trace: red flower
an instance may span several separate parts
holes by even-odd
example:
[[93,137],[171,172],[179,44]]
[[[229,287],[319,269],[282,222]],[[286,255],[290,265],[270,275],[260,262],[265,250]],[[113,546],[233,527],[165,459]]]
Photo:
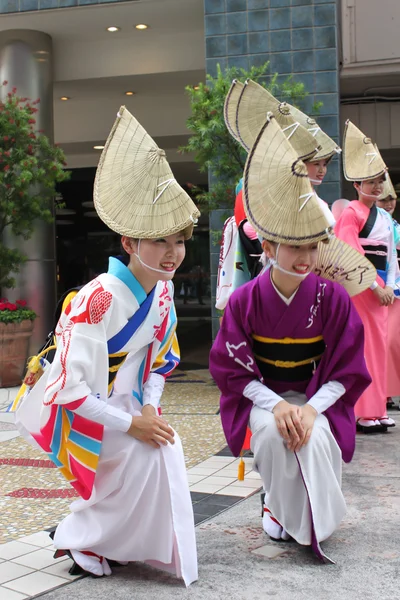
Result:
[[15,94],[17,90],[17,88],[15,87],[12,88],[12,93]]
[[4,135],[3,140],[7,142],[9,140],[9,136],[5,136]]
[[21,307],[25,307],[27,304],[28,303],[24,300],[17,300],[16,303],[18,305]]
[[9,165],[5,165],[4,170],[5,171],[7,171],[5,172],[9,171],[10,167]]
[[9,123],[12,124],[16,123],[15,122],[14,119],[9,119]]
[[6,80],[4,80],[3,83],[4,87],[6,85],[8,85],[8,81]]
[[36,120],[32,118],[31,118],[28,120],[28,124],[35,124],[36,122]]
[[7,302],[6,305],[6,309],[11,310],[9,311],[13,311],[17,310],[17,305],[13,303]]
[[0,303],[0,311],[5,310],[6,310],[7,306],[5,305],[9,303],[1,302]]

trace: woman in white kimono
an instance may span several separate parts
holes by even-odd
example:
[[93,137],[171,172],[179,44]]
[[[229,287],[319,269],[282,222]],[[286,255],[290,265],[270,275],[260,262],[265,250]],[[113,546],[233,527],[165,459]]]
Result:
[[[197,579],[197,562],[193,514],[182,448],[179,437],[160,415],[160,401],[166,377],[179,362],[172,277],[185,256],[185,240],[190,238],[199,213],[190,198],[176,182],[162,151],[129,112],[122,107],[108,139],[97,170],[94,192],[95,207],[101,219],[113,230],[122,235],[122,245],[129,258],[128,266],[111,257],[108,271],[87,284],[74,298],[62,315],[56,329],[57,349],[54,360],[17,410],[17,419],[23,432],[28,432],[49,455],[81,497],[71,505],[71,513],[57,527],[54,537],[56,557],[66,553],[74,560],[73,573],[85,571],[97,576],[112,574],[108,560],[122,562],[143,561],[175,573],[188,585]],[[42,405],[35,410],[35,399]]]

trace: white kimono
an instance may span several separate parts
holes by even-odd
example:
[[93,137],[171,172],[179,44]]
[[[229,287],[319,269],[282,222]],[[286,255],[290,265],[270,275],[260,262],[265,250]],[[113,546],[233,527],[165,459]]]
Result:
[[197,579],[197,560],[193,513],[180,437],[175,434],[175,444],[156,449],[128,435],[132,417],[141,415],[142,405],[150,403],[157,408],[163,388],[164,378],[179,363],[179,348],[175,337],[176,317],[173,301],[173,283],[160,282],[148,296],[130,271],[119,260],[111,258],[109,272],[98,277],[81,290],[62,315],[56,330],[57,352],[53,362],[33,389],[22,401],[17,411],[17,419],[21,432],[29,438],[29,434],[45,450],[82,497],[71,504],[71,513],[57,527],[54,542],[56,548],[89,552],[118,561],[144,561],[174,573],[188,585]]

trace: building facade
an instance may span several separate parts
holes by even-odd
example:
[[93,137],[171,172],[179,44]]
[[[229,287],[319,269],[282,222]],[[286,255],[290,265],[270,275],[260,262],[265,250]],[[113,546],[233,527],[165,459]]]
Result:
[[[118,250],[118,240],[105,231],[93,210],[91,189],[100,151],[120,105],[125,104],[166,152],[174,173],[181,184],[207,185],[207,175],[199,172],[193,156],[180,154],[177,149],[188,140],[189,103],[184,87],[206,80],[206,73],[215,74],[217,64],[247,68],[270,61],[271,72],[303,82],[309,95],[303,107],[309,113],[314,102],[323,102],[318,119],[322,128],[339,142],[344,120],[350,118],[377,142],[389,167],[395,184],[400,182],[400,44],[397,33],[400,22],[400,3],[396,0],[273,0],[0,0],[0,75],[24,90],[24,95],[41,96],[47,102],[45,131],[65,150],[72,180],[62,191],[67,206],[56,214],[55,228],[34,237],[28,248],[30,261],[20,280],[21,292],[31,296],[40,271],[43,294],[34,294],[37,312],[43,315],[35,344],[50,325],[56,278],[59,291],[82,282],[103,268],[106,253]],[[177,300],[182,324],[203,319],[210,323],[215,286],[219,247],[212,245],[208,253],[208,217],[200,223],[196,243],[189,247],[189,265],[176,281]],[[320,194],[328,201],[351,196],[353,190],[342,180],[340,158],[331,165]],[[210,229],[220,229],[222,214],[217,211],[211,216]],[[57,238],[57,259],[43,239]],[[213,328],[217,328],[217,317],[213,312]]]

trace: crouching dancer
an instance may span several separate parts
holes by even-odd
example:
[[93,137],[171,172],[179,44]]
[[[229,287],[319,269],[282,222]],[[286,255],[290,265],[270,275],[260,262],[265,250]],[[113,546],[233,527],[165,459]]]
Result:
[[110,257],[109,270],[89,283],[75,296],[62,315],[56,329],[57,350],[52,364],[47,364],[43,375],[17,408],[17,421],[22,432],[31,435],[82,497],[71,505],[71,513],[57,527],[54,538],[56,557],[66,552],[74,560],[73,573],[85,571],[98,576],[111,574],[109,559],[120,562],[143,561],[176,574],[188,585],[197,579],[197,561],[193,513],[181,443],[178,436],[160,415],[159,406],[166,377],[179,362],[172,277],[185,256],[185,240],[190,238],[199,213],[189,197],[174,179],[165,156],[132,115],[122,107],[109,137],[97,170],[94,192],[95,207],[101,219],[114,231],[122,236],[122,244],[129,258],[129,265]]
[[[329,236],[328,223],[309,182],[306,166],[300,161],[274,119],[270,117],[258,136],[247,161],[244,174],[244,204],[248,220],[263,239],[263,250],[270,260],[271,268],[233,293],[226,307],[220,330],[210,354],[210,370],[221,392],[221,417],[227,441],[235,456],[240,452],[248,424],[251,430],[254,465],[261,476],[266,494],[263,521],[264,530],[275,540],[295,539],[300,545],[311,545],[321,560],[332,562],[322,552],[319,543],[328,538],[339,525],[347,509],[341,489],[342,460],[351,461],[355,447],[354,403],[370,382],[363,355],[364,340],[363,327],[349,296],[365,289],[376,274],[365,258],[342,242]],[[348,291],[338,284],[335,279],[342,280]]]

